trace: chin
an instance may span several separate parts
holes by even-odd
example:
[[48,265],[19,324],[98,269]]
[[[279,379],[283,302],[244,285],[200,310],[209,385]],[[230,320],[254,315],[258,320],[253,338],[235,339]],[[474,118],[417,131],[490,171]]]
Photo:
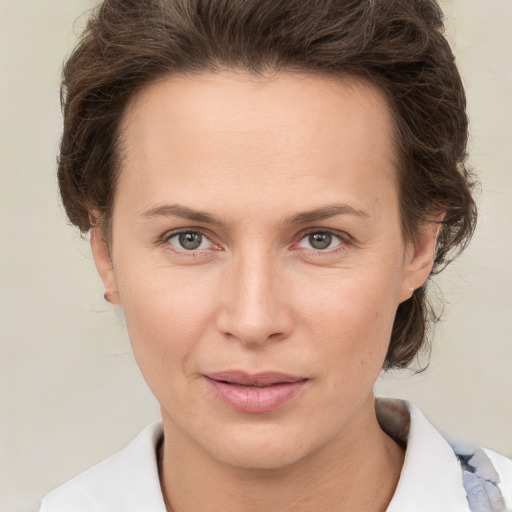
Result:
[[305,433],[291,432],[287,429],[278,426],[260,425],[242,425],[242,431],[234,432],[230,429],[226,429],[222,438],[216,442],[212,439],[209,447],[204,447],[214,459],[227,465],[235,467],[256,470],[277,470],[292,465],[315,450],[314,443],[307,443]]

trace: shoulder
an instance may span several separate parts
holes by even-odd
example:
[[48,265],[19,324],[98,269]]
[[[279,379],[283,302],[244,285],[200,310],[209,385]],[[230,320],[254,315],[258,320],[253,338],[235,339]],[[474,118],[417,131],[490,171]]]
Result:
[[489,460],[496,473],[496,478],[497,484],[504,498],[507,510],[512,510],[512,459],[500,454],[486,448],[482,448],[482,450]]
[[481,447],[468,448],[454,442],[452,446],[462,468],[462,478],[471,510],[487,510],[498,511],[511,510],[512,506],[512,460],[491,450]]
[[492,463],[498,474],[500,478],[501,483],[508,488],[510,497],[512,495],[512,459],[508,458],[501,454],[495,452],[486,448],[482,448]]
[[139,512],[143,510],[147,512],[165,512],[159,481],[156,448],[163,434],[161,422],[156,422],[145,429],[124,449],[89,469],[52,491],[42,500],[40,512],[93,512],[106,511]]
[[480,510],[512,510],[512,461],[506,457],[484,448],[471,447],[455,442],[441,434],[423,415],[414,405],[402,400],[377,399],[376,404],[377,415],[382,429],[397,442],[406,448],[404,464],[395,495],[387,512],[402,512],[411,510],[428,512],[433,510],[445,512]]

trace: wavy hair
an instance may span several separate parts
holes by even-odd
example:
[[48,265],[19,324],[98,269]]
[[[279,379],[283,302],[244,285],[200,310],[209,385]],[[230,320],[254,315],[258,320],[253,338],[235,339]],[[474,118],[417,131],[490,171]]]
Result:
[[[65,64],[61,91],[64,125],[58,164],[58,179],[63,205],[71,222],[85,233],[91,226],[89,212],[93,209],[99,212],[107,241],[121,158],[118,141],[120,124],[126,107],[136,93],[158,79],[176,73],[196,73],[226,69],[242,69],[258,74],[284,70],[358,77],[375,83],[388,99],[394,122],[400,191],[401,220],[406,239],[414,239],[420,224],[444,212],[439,235],[433,273],[438,272],[465,248],[474,231],[477,213],[472,195],[473,179],[465,165],[468,122],[464,89],[449,45],[443,35],[442,14],[435,0],[105,0],[92,14],[77,46]],[[433,317],[424,285],[398,307],[384,369],[408,366],[425,343],[427,332]]]

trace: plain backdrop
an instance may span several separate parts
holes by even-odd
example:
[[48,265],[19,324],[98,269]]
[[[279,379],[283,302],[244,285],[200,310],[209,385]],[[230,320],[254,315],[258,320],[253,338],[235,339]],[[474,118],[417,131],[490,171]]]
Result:
[[[134,363],[120,313],[103,301],[103,290],[96,275],[87,242],[67,224],[56,191],[55,165],[61,126],[59,99],[60,69],[87,17],[81,15],[96,3],[86,0],[0,0],[0,437],[0,512],[23,512],[37,510],[39,499],[54,487],[121,448],[146,425],[159,417],[159,409]],[[377,384],[377,394],[411,399],[444,433],[481,444],[512,456],[512,143],[512,68],[512,0],[446,0],[442,2],[447,18],[447,31],[466,85],[471,122],[470,163],[478,172],[482,190],[478,199],[481,215],[478,229],[468,252],[436,280],[432,290],[442,289],[445,306],[444,321],[435,329],[430,368],[418,376],[406,371],[389,375]]]

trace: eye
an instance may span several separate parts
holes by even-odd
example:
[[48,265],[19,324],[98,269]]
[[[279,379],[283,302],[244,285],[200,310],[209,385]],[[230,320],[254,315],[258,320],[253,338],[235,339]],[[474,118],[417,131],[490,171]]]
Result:
[[213,247],[212,242],[204,235],[200,232],[194,231],[183,231],[168,235],[166,241],[177,250],[182,252],[185,251],[189,252],[208,249]]
[[327,249],[334,249],[342,244],[342,240],[341,236],[333,232],[324,230],[318,230],[307,233],[299,242],[298,247],[320,251],[324,251]]

